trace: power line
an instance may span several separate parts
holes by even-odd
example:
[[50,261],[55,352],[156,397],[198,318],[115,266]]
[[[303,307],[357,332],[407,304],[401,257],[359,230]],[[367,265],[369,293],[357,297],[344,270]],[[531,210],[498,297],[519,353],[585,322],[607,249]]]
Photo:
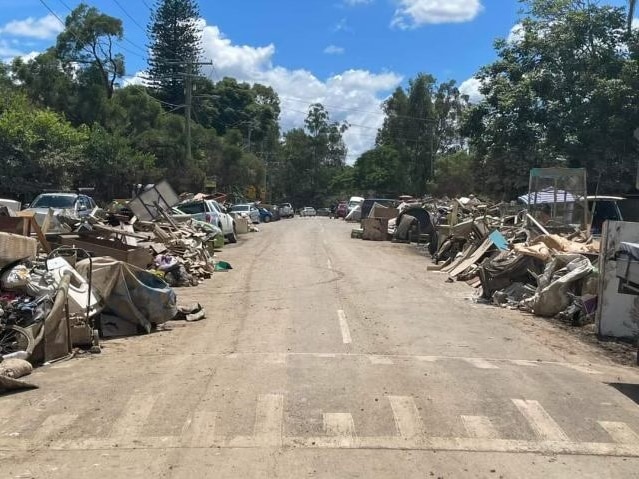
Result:
[[135,18],[129,14],[127,10],[123,7],[119,0],[113,0],[113,1],[124,13],[134,24],[144,32],[146,33],[146,28],[141,26]]
[[[43,4],[47,10],[54,15],[63,26],[73,35],[76,40],[81,41],[78,37],[72,30],[67,28],[65,23],[43,0],[39,0],[41,4]],[[123,34],[122,39],[116,38],[116,42],[120,43],[123,41],[128,43],[142,52],[146,54],[146,50],[141,47],[127,38]],[[124,51],[141,59],[148,62],[147,58],[127,48],[120,44],[119,48]],[[74,10],[63,0],[58,0],[65,8],[71,12]],[[93,52],[85,48],[89,54]]]

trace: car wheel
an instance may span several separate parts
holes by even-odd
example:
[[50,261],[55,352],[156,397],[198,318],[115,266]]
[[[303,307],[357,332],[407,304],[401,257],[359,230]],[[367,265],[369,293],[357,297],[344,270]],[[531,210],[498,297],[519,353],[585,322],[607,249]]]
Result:
[[269,216],[265,216],[263,220],[264,223],[267,223],[271,221],[271,217]]
[[229,243],[233,244],[237,243],[237,237],[235,228],[235,224],[233,227],[233,231],[231,234],[227,235],[227,240],[228,238]]

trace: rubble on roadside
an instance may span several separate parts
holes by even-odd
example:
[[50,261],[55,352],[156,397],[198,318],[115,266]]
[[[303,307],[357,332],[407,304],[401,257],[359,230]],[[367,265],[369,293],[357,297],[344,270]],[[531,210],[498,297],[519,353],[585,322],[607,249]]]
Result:
[[417,202],[397,202],[396,209],[375,204],[368,217],[361,220],[361,228],[353,229],[351,237],[381,241],[410,242],[424,245],[435,263],[427,268],[445,276],[447,281],[463,281],[475,289],[475,300],[501,307],[521,310],[541,317],[554,318],[579,326],[594,322],[598,303],[600,242],[578,227],[557,228],[559,232],[551,232],[524,205],[514,203],[491,203],[471,195],[460,198],[426,198]]
[[[99,339],[148,333],[172,320],[199,321],[206,318],[206,313],[200,304],[179,306],[174,288],[199,284],[217,272],[229,271],[233,267],[227,262],[218,260],[214,254],[224,245],[223,233],[216,225],[192,219],[178,221],[173,219],[169,205],[154,200],[155,213],[141,220],[128,208],[129,203],[115,202],[102,217],[92,214],[81,217],[63,212],[47,215],[45,225],[56,224],[55,233],[45,235],[47,228],[40,228],[33,215],[22,214],[2,205],[0,231],[0,390],[37,387],[18,378],[31,372],[31,365],[47,364],[74,356],[79,347],[95,353],[100,352]],[[246,232],[259,230],[252,225],[246,224]]]

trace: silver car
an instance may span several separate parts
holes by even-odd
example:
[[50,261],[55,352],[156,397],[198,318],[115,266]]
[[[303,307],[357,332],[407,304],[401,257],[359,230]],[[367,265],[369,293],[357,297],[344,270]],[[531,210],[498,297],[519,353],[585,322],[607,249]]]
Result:
[[260,223],[260,216],[258,208],[252,204],[240,204],[230,207],[229,214],[236,217],[240,217],[244,216],[250,218],[251,223]]
[[[62,213],[67,216],[81,218],[89,215],[97,206],[94,200],[89,196],[82,194],[63,192],[59,193],[44,193],[37,196],[25,211],[35,213],[36,222],[41,226],[50,209],[53,210],[53,214],[54,218]],[[51,233],[64,231],[54,220],[47,231]]]
[[312,207],[305,207],[301,212],[301,216],[308,217],[315,217],[316,215],[316,210]]

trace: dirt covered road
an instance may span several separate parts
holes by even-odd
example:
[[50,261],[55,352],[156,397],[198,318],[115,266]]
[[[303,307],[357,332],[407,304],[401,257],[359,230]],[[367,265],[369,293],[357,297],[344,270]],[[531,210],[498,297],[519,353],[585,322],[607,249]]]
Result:
[[635,368],[615,365],[595,349],[541,320],[469,301],[472,291],[464,284],[445,284],[445,276],[425,271],[429,262],[408,245],[350,240],[350,224],[323,218],[298,218],[261,226],[262,232],[242,237],[238,245],[227,246],[219,256],[235,267],[196,288],[178,290],[180,303],[201,302],[208,318],[198,323],[171,323],[171,329],[144,336],[106,341],[102,353],[41,368],[30,377],[41,389],[0,397],[0,478],[304,478],[468,477],[473,478],[636,477],[639,472],[639,377]]

